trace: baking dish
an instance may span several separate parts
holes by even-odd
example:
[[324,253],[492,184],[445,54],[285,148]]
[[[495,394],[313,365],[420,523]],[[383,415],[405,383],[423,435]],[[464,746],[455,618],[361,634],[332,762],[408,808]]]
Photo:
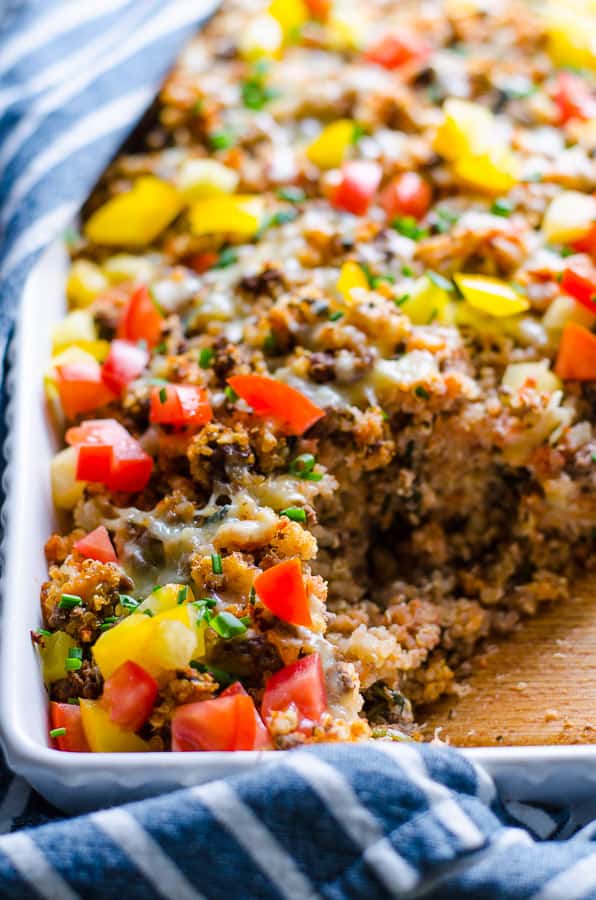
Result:
[[[47,735],[47,704],[36,655],[28,633],[39,626],[39,588],[47,573],[42,546],[55,525],[48,473],[49,460],[57,445],[45,414],[42,383],[52,327],[63,315],[67,255],[61,242],[54,242],[31,272],[24,289],[13,350],[13,364],[10,375],[8,420],[11,432],[5,450],[8,463],[5,475],[3,605],[0,664],[0,727],[2,744],[10,767],[29,781],[48,801],[68,812],[78,812],[142,798],[237,773],[254,766],[282,761],[284,754],[251,752],[184,754],[69,754],[50,748]],[[556,804],[576,804],[578,818],[590,817],[590,808],[584,804],[592,788],[596,795],[596,747],[591,746],[507,747],[465,750],[466,755],[483,766],[495,778],[505,798]]]

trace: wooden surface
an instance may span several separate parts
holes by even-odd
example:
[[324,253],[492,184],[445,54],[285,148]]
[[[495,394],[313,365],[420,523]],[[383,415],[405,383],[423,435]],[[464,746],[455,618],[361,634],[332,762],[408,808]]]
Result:
[[473,663],[474,673],[465,683],[464,696],[444,698],[431,708],[418,712],[418,721],[425,721],[425,736],[431,737],[436,727],[441,727],[440,737],[457,746],[483,746],[573,743],[596,743],[596,584],[581,586],[573,600],[546,610],[533,619],[526,621],[511,637],[495,642],[489,652]]

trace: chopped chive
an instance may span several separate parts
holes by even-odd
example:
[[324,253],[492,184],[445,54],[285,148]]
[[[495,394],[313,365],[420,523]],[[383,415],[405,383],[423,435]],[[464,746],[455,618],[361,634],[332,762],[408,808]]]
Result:
[[250,604],[254,605],[256,602],[256,592],[253,586],[251,586],[249,594],[249,600]]
[[71,705],[80,705],[79,698],[75,697],[76,698],[69,698],[67,702]]
[[46,637],[50,636],[52,632],[46,629],[38,629],[37,634]]
[[391,227],[403,236],[415,241],[417,241],[428,235],[428,230],[418,225],[417,221],[412,216],[407,216],[392,220]]
[[304,479],[307,474],[311,473],[316,463],[316,459],[313,454],[308,453],[304,453],[295,458],[289,465],[289,473]]
[[204,101],[201,97],[193,103],[192,110],[193,114],[197,115],[201,115],[203,111],[204,105]]
[[400,307],[410,299],[410,294],[406,293],[397,298],[394,301],[396,306]]
[[242,616],[244,617],[240,617],[240,621],[247,627],[251,625],[251,617],[249,616]]
[[82,660],[78,658],[74,658],[68,657],[65,661],[65,667],[66,671],[78,671],[82,666]]
[[210,620],[209,625],[222,639],[227,640],[245,633],[248,627],[238,618],[229,612],[223,611]]
[[286,186],[278,189],[277,192],[279,199],[292,203],[301,203],[305,198],[305,192],[300,188],[292,186]]
[[144,611],[143,609],[143,614],[149,617],[153,617],[154,615],[153,611],[150,609],[145,609]]
[[415,395],[422,399],[426,400],[430,400],[430,393],[421,385],[417,385],[414,390]]
[[357,144],[366,134],[365,128],[359,123],[355,121],[353,128],[352,143]]
[[224,687],[229,685],[236,681],[237,677],[233,676],[221,669],[192,660],[189,665],[197,671],[201,673],[207,673],[211,674],[220,686]]
[[200,368],[205,369],[209,368],[213,359],[214,355],[214,350],[211,348],[202,348],[199,355],[199,364]]
[[179,589],[177,597],[177,605],[183,604],[187,600],[188,592],[188,587],[185,585]]
[[231,247],[226,247],[219,252],[217,260],[212,267],[214,269],[221,269],[226,268],[234,264],[238,261],[238,256],[236,251]]
[[560,251],[560,256],[564,258],[566,258],[575,254],[575,252],[572,248],[568,247],[563,247]]
[[99,626],[99,630],[103,632],[108,630],[112,627],[114,623],[110,622],[104,622]]
[[452,282],[433,270],[429,269],[426,273],[429,280],[438,287],[445,291],[450,293],[454,291],[454,287]]
[[496,198],[492,204],[490,211],[493,215],[504,217],[508,217],[513,211],[513,205],[509,199],[505,198]]
[[383,283],[395,283],[396,279],[394,275],[389,273],[373,276],[370,280],[370,285],[372,289],[376,289],[378,287]]
[[78,647],[73,647],[68,650],[68,658],[75,659],[82,659],[83,655],[83,649]]
[[[160,342],[155,348],[155,353],[161,355],[165,354],[167,349],[167,346],[165,341]],[[142,342],[145,343],[147,342]]]
[[267,353],[273,354],[278,348],[276,337],[273,333],[268,334],[263,341],[263,350]]
[[159,399],[162,404],[164,404],[167,400],[167,391],[165,387],[162,387],[159,391]]
[[220,554],[211,554],[212,570],[213,574],[220,575],[223,573],[222,559]]
[[230,385],[227,385],[224,390],[224,393],[227,399],[231,403],[235,403],[239,398],[236,393]]
[[314,472],[310,472],[301,477],[308,481],[317,482],[321,481],[323,477],[323,473]]
[[55,738],[60,737],[66,735],[66,727],[59,727],[49,730],[49,734],[51,738]]
[[307,518],[305,510],[301,508],[297,507],[289,507],[280,511],[279,515],[284,516],[288,518],[293,521],[305,523]]
[[437,231],[442,234],[448,232],[451,228],[459,219],[459,215],[456,213],[444,207],[440,207],[435,210],[434,213],[436,220],[435,226]]
[[401,274],[405,277],[411,277],[415,274],[413,270],[409,265],[405,264],[401,266]]
[[128,595],[120,594],[119,597],[119,602],[122,607],[133,610],[139,606],[139,601]]
[[118,621],[118,618],[115,616],[109,616],[104,619],[104,623],[112,624]]
[[61,595],[61,598],[58,604],[58,608],[74,608],[74,607],[82,604],[82,599],[79,595],[65,594],[67,593]]
[[344,315],[344,312],[339,310],[334,312],[329,315],[329,320],[333,322],[340,320]]
[[229,131],[213,132],[209,137],[210,146],[215,150],[224,150],[230,148],[234,142],[234,135]]

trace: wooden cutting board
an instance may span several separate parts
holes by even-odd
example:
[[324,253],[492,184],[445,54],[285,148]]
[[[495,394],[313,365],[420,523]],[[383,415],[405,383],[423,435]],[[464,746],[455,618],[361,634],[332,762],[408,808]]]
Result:
[[418,711],[418,721],[424,722],[424,737],[432,737],[436,728],[441,728],[440,737],[457,746],[482,746],[583,743],[596,743],[596,582],[579,585],[574,599],[545,610],[533,619],[526,621],[508,638],[494,642],[487,653],[474,661],[474,674],[466,681],[463,696],[443,698],[430,708]]

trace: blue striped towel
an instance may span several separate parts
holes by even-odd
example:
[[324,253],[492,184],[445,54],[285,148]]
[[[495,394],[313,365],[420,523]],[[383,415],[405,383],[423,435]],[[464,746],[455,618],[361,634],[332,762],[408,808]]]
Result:
[[[569,830],[569,813],[501,802],[487,773],[448,747],[377,743],[373,746],[322,746],[279,755],[271,766],[193,789],[68,820],[31,792],[25,782],[0,765],[0,897],[88,898],[231,898],[306,898],[437,897],[575,900],[596,896],[596,849],[592,847],[593,824],[564,841]],[[183,41],[217,3],[198,0],[0,0],[0,183],[0,338],[3,359],[18,298],[29,268],[50,240],[63,230],[136,119],[141,115]]]

